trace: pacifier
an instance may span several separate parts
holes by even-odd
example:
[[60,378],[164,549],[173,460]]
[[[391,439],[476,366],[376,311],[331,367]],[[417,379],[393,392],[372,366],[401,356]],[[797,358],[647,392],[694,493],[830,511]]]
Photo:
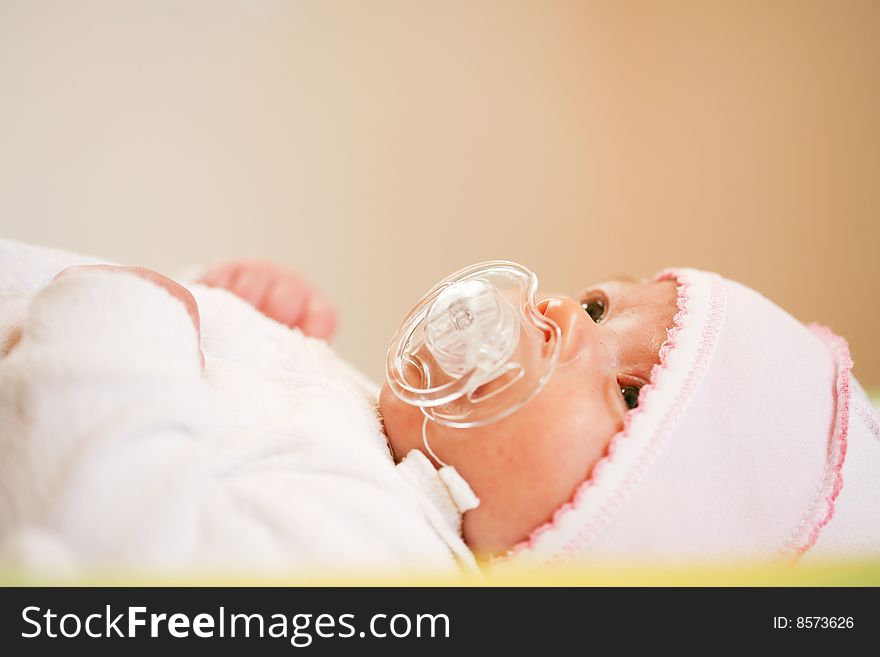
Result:
[[398,398],[423,411],[422,441],[426,451],[441,466],[438,475],[461,514],[476,507],[481,503],[469,485],[454,468],[439,458],[431,448],[428,437],[429,421],[454,428],[467,428],[489,424],[512,414],[536,395],[551,377],[559,360],[561,337],[561,327],[540,312],[536,305],[537,276],[525,267],[509,261],[491,261],[470,266],[451,275],[432,288],[405,318],[392,340],[386,358],[386,376],[389,387]]
[[433,287],[407,315],[391,342],[386,359],[386,377],[390,388],[399,399],[420,409],[427,419],[449,427],[466,428],[489,424],[512,414],[537,394],[551,377],[559,360],[561,337],[561,327],[540,312],[536,305],[537,276],[525,267],[509,261],[491,261],[470,266],[451,275]]

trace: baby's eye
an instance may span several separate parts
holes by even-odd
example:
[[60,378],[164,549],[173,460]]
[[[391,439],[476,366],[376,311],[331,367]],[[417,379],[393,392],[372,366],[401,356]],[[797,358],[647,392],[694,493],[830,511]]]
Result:
[[620,391],[629,410],[638,407],[640,388],[637,386],[622,386]]
[[581,306],[595,323],[599,323],[604,317],[606,312],[607,302],[606,298],[601,293],[597,293],[584,298],[581,302]]

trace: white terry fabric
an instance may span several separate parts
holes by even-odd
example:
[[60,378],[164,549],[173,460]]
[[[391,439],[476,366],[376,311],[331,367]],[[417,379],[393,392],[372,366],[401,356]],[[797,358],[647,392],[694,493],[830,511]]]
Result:
[[747,559],[798,561],[803,557],[875,557],[880,556],[880,431],[876,414],[850,371],[852,365],[845,341],[820,327],[805,326],[755,291],[711,273],[684,269],[664,272],[660,277],[677,280],[679,312],[648,385],[641,391],[639,408],[629,413],[622,431],[612,439],[607,452],[569,502],[555,512],[554,517],[497,564],[566,564],[580,559],[729,562]]
[[69,573],[108,568],[139,572],[225,572],[292,575],[352,572],[361,575],[408,571],[447,573],[474,566],[459,533],[433,525],[426,490],[394,465],[375,412],[375,388],[323,343],[276,323],[225,291],[190,285],[200,309],[205,372],[200,371],[195,330],[183,305],[160,287],[127,272],[77,271],[49,284],[55,274],[68,265],[99,262],[91,258],[0,240],[0,566]]
[[399,470],[418,494],[417,496],[427,517],[437,532],[447,543],[453,551],[459,563],[463,569],[473,574],[480,573],[475,557],[461,538],[462,532],[462,514],[466,509],[462,509],[456,498],[456,489],[443,476],[443,470],[438,471],[424,454],[419,449],[412,449],[398,465]]

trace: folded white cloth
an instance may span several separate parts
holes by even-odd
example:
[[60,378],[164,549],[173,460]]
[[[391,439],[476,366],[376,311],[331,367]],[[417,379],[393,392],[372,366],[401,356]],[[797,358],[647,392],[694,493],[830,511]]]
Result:
[[200,370],[195,329],[182,303],[158,286],[129,273],[85,270],[49,283],[62,268],[99,260],[0,239],[0,566],[74,573],[98,569],[197,573],[230,572],[285,574],[355,572],[359,575],[406,571],[449,573],[476,567],[456,528],[460,518],[438,515],[436,487],[394,465],[375,408],[375,386],[338,357],[327,345],[268,319],[228,292],[189,284],[200,308],[205,371]]

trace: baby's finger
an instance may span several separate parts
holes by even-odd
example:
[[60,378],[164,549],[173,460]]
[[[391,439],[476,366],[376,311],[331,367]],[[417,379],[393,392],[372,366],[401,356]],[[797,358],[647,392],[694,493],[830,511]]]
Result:
[[204,274],[197,282],[212,287],[227,289],[231,280],[238,268],[238,263],[229,263],[214,267]]
[[270,286],[278,274],[269,266],[261,264],[253,264],[239,267],[230,281],[229,288],[235,294],[255,307],[259,309]]
[[306,335],[326,340],[330,340],[335,333],[338,326],[338,318],[335,308],[321,295],[313,294],[309,299],[299,324],[300,330]]
[[281,323],[292,327],[298,324],[303,314],[307,298],[310,292],[306,285],[301,280],[288,276],[275,279],[266,292],[258,309],[269,317]]

